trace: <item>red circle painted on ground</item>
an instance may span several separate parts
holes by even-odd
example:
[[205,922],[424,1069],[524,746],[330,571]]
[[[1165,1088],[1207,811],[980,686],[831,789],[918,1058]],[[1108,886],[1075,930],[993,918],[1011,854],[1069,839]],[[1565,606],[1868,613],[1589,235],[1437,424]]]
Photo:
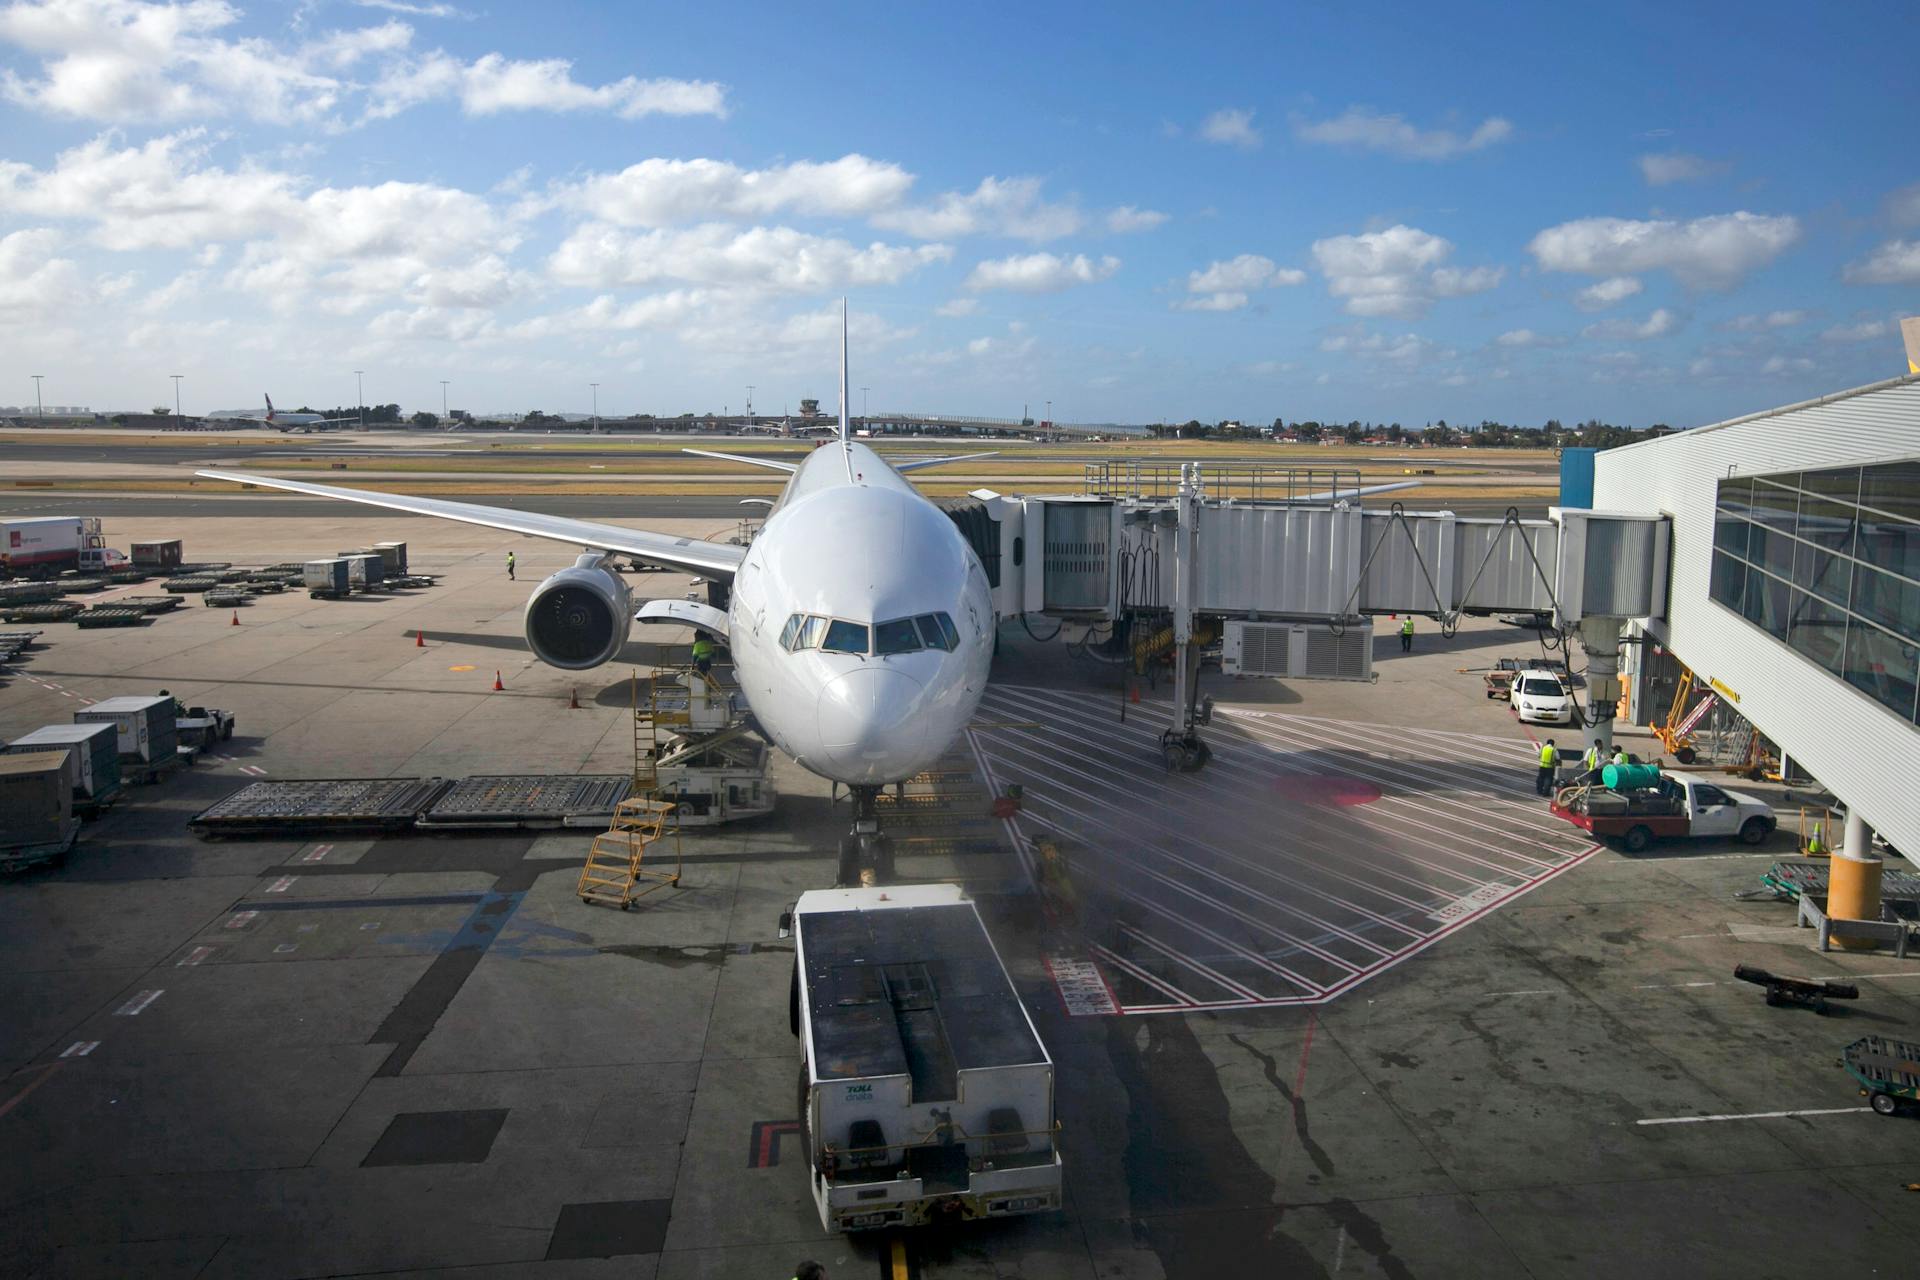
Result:
[[1287,799],[1302,803],[1349,807],[1373,803],[1381,798],[1382,792],[1377,784],[1363,779],[1336,775],[1305,775],[1292,774],[1275,777],[1273,787]]

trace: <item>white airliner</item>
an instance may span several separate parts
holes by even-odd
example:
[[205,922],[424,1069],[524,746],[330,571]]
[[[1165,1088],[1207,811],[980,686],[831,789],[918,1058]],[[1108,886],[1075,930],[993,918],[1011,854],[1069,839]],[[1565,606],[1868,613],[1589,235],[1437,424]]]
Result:
[[[693,449],[686,452],[783,471],[791,477],[756,538],[746,547],[540,514],[209,469],[201,476],[432,516],[580,545],[585,554],[535,588],[525,611],[525,634],[531,651],[546,664],[568,670],[592,669],[619,656],[634,620],[687,623],[723,637],[732,653],[738,680],[761,731],[802,767],[849,787],[855,802],[854,830],[843,847],[842,878],[854,852],[870,867],[885,858],[873,810],[879,789],[932,766],[967,725],[982,697],[993,655],[995,614],[983,563],[953,521],[907,481],[901,473],[991,455],[980,453],[890,463],[852,435],[848,418],[845,315],[843,307],[839,436],[795,463]],[[729,584],[727,610],[686,600],[648,600],[637,613],[617,563],[624,558]],[[1407,487],[1407,482],[1358,490],[1364,493]]]
[[300,432],[335,429],[337,425],[360,422],[358,416],[329,417],[315,413],[279,413],[272,404],[270,395],[264,396],[266,408],[264,415],[233,415],[224,420],[257,423],[286,432]]
[[578,544],[586,553],[535,588],[524,615],[527,644],[540,660],[568,671],[593,668],[618,657],[636,617],[628,587],[615,565],[622,557],[731,584],[726,611],[682,599],[649,601],[636,616],[641,620],[686,622],[722,636],[732,652],[737,678],[761,730],[801,766],[850,788],[855,799],[855,833],[863,849],[878,839],[872,801],[882,786],[911,777],[938,759],[971,718],[983,694],[993,651],[994,608],[982,563],[954,523],[900,474],[962,458],[929,458],[891,464],[848,433],[843,311],[840,437],[795,463],[687,450],[791,473],[785,490],[749,547],[465,503],[370,492],[225,471],[200,471],[206,477],[360,503]]

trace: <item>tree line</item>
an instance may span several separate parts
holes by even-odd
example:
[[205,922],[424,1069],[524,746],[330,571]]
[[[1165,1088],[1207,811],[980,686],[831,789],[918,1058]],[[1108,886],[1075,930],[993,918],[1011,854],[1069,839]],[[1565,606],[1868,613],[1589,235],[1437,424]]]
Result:
[[1227,420],[1211,424],[1198,421],[1153,424],[1148,428],[1157,439],[1285,439],[1311,443],[1335,441],[1351,444],[1383,441],[1395,445],[1455,446],[1497,448],[1612,447],[1671,433],[1673,428],[1661,422],[1645,428],[1609,424],[1593,419],[1568,427],[1556,418],[1535,427],[1484,420],[1475,425],[1449,425],[1444,418],[1412,429],[1395,422],[1385,424],[1352,420],[1344,424],[1309,421],[1290,422],[1277,417],[1270,426],[1264,427]]

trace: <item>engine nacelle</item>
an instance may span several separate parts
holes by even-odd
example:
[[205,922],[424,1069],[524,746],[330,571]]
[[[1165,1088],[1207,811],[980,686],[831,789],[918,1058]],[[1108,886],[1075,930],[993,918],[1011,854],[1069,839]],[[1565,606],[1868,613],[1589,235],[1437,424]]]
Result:
[[608,557],[582,554],[574,566],[556,573],[541,583],[528,602],[525,614],[525,635],[531,651],[545,664],[565,670],[583,670],[599,666],[617,657],[628,637],[633,614],[630,592],[624,580],[608,566]]

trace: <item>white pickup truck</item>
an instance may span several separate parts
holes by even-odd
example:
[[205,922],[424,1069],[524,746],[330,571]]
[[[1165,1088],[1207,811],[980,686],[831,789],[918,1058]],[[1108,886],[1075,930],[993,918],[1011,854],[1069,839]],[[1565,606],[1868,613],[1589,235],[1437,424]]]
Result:
[[1640,853],[1657,838],[1737,838],[1750,845],[1758,845],[1776,828],[1777,820],[1770,805],[1762,799],[1724,788],[1689,774],[1646,772],[1654,774],[1647,785],[1616,788],[1592,783],[1563,787],[1556,795],[1551,811],[1594,835],[1619,838],[1628,852]]

